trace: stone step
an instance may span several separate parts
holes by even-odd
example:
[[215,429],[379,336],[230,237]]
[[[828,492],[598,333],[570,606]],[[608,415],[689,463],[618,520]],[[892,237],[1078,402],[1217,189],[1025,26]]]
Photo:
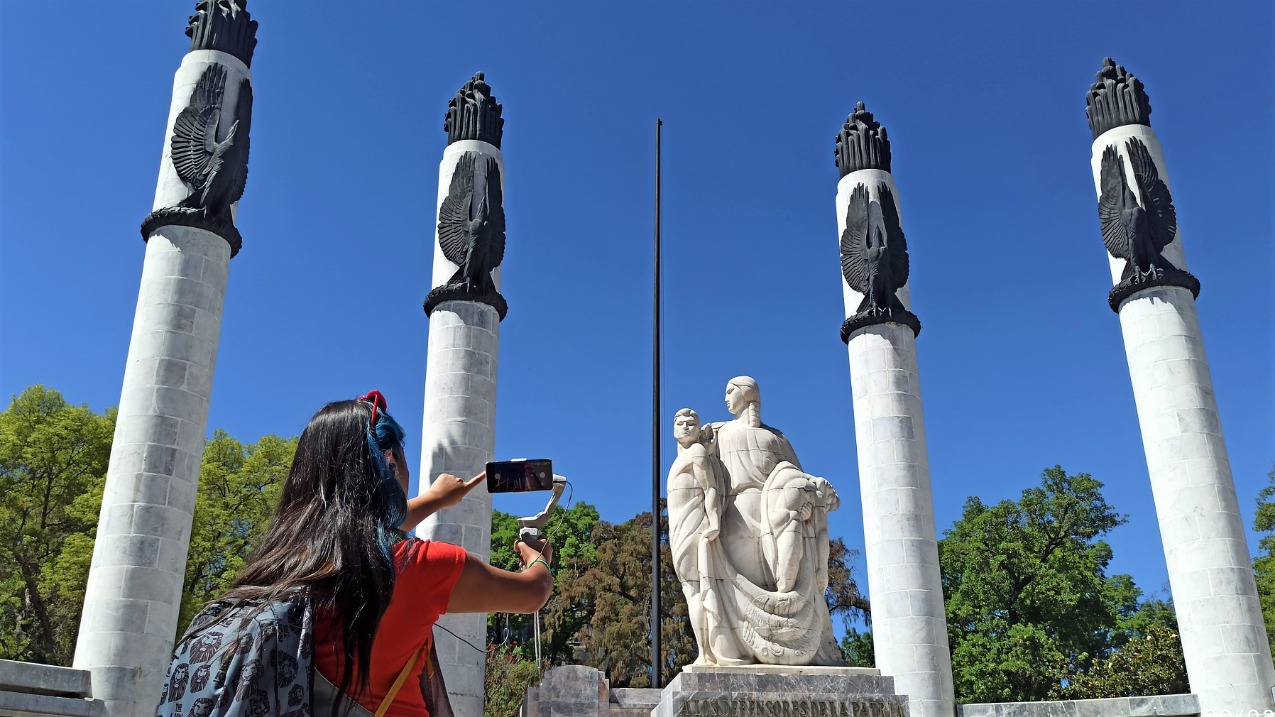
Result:
[[648,717],[658,704],[661,696],[661,690],[652,688],[617,688],[609,690],[609,702],[607,714],[611,717]]
[[6,691],[0,691],[0,717],[105,717],[105,706],[101,700],[25,693]]
[[56,666],[5,660],[0,660],[0,690],[9,692],[68,697],[88,697],[90,693],[90,675],[88,671]]
[[[958,717],[1050,717],[1054,715],[1066,715],[1070,717],[1198,717],[1201,712],[1196,694],[1175,694],[1171,695],[1038,702],[988,703],[958,705]],[[1249,714],[1260,714],[1254,711]]]

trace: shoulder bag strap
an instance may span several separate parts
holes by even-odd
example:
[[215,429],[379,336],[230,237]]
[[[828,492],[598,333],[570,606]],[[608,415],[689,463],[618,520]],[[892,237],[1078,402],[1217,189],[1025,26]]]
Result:
[[407,678],[412,672],[418,661],[424,646],[412,654],[411,658],[401,671],[384,698],[375,713],[375,717],[384,717],[395,697]]

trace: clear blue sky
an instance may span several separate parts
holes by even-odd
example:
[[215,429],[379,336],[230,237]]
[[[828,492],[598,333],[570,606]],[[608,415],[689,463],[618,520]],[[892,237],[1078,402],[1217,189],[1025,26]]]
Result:
[[[380,387],[411,434],[420,434],[433,214],[445,103],[474,71],[484,70],[504,110],[508,247],[502,277],[511,312],[501,328],[497,448],[499,456],[549,456],[606,519],[623,521],[651,504],[650,365],[654,123],[663,117],[666,274],[664,424],[683,404],[721,421],[725,380],[746,373],[761,381],[765,421],[786,431],[808,470],[831,479],[844,497],[831,529],[854,547],[863,544],[848,364],[838,331],[842,318],[835,209],[834,135],[859,99],[889,128],[903,221],[911,249],[913,307],[925,325],[918,346],[938,526],[948,528],[971,493],[990,501],[1017,496],[1048,465],[1092,473],[1130,522],[1112,533],[1115,567],[1152,593],[1167,582],[1118,321],[1105,303],[1110,280],[1096,213],[1083,95],[1108,54],[1147,84],[1191,269],[1204,283],[1198,305],[1245,522],[1272,465],[1272,12],[1268,3],[581,3],[284,3],[252,1],[259,23],[250,178],[239,216],[244,250],[232,263],[209,425],[244,439],[298,432],[319,404]],[[41,382],[99,410],[118,401],[144,250],[137,227],[151,206],[175,71],[188,45],[182,31],[194,1],[0,2],[0,239],[0,394]],[[496,507],[519,512],[531,504],[500,497]]]

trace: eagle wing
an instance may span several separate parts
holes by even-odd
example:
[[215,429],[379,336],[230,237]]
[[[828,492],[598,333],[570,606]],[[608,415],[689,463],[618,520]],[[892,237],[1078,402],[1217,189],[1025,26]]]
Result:
[[230,204],[236,203],[241,199],[245,189],[247,176],[250,144],[250,130],[253,99],[253,93],[250,81],[245,78],[241,81],[235,110],[236,122],[236,128],[233,142],[237,149],[235,161],[230,169],[235,174],[230,195]]
[[869,290],[869,278],[866,252],[869,221],[869,201],[867,186],[861,183],[852,190],[846,216],[846,227],[841,236],[840,247],[843,275],[851,288],[865,295]]
[[439,244],[445,257],[454,264],[460,265],[464,263],[470,251],[468,228],[473,197],[476,152],[466,152],[459,159],[454,170],[447,195],[440,206],[438,226]]
[[503,193],[502,180],[499,164],[495,158],[488,156],[484,158],[487,164],[486,193],[489,212],[488,239],[491,243],[489,254],[491,258],[491,265],[493,269],[501,265],[505,249],[506,236],[505,217],[503,206]]
[[1177,233],[1176,214],[1168,188],[1158,175],[1158,171],[1146,145],[1137,138],[1131,138],[1126,144],[1133,173],[1139,189],[1143,206],[1151,218],[1152,239],[1157,250],[1161,250],[1174,240]]
[[211,63],[200,77],[192,94],[188,106],[179,113],[175,121],[171,143],[171,158],[180,178],[192,187],[199,187],[203,185],[207,176],[220,168],[211,165],[213,154],[211,147],[216,141],[216,132],[227,72],[221,65]]
[[886,233],[891,275],[896,285],[895,289],[901,288],[907,283],[909,275],[909,258],[906,241],[894,197],[887,184],[883,182],[878,184],[878,200],[881,207],[882,219]]
[[1098,208],[1104,242],[1109,253],[1115,258],[1130,259],[1130,238],[1122,216],[1121,207],[1126,180],[1123,162],[1114,145],[1108,145],[1103,152],[1100,170],[1100,194]]

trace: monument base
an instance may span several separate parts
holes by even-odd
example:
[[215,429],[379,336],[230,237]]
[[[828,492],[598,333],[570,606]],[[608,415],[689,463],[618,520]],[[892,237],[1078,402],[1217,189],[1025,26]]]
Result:
[[662,692],[660,702],[652,712],[652,717],[908,717],[907,697],[895,694],[893,677],[883,676],[876,669],[856,668],[749,665],[737,667],[687,666]]

